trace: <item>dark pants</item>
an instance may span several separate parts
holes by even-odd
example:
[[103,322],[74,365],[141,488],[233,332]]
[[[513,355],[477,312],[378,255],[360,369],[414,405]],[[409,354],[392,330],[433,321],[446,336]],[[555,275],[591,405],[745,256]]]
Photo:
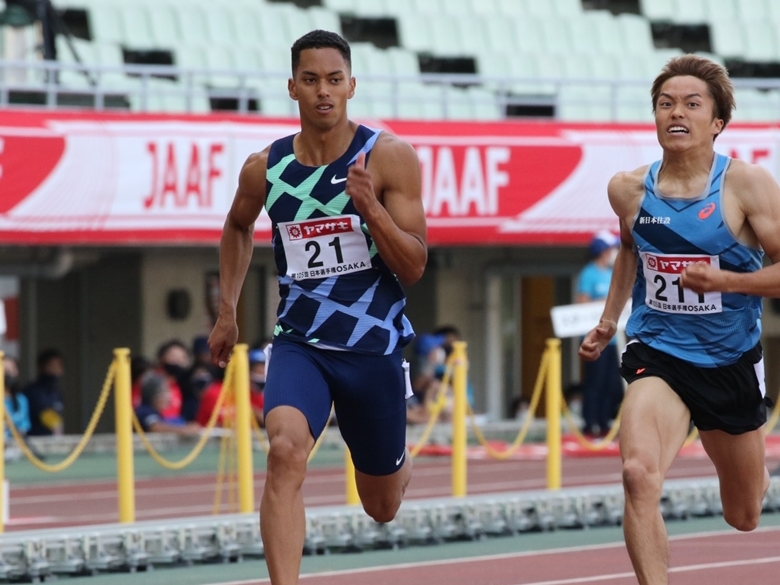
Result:
[[594,433],[600,432],[605,434],[609,429],[609,421],[615,418],[623,398],[623,386],[620,374],[618,353],[616,345],[608,345],[597,360],[584,362],[583,381],[582,385],[583,403],[582,413],[584,421],[584,431]]

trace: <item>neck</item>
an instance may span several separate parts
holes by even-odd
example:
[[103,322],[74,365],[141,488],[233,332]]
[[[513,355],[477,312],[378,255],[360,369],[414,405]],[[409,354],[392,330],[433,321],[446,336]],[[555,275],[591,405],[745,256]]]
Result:
[[688,150],[679,152],[673,151],[664,151],[661,167],[658,175],[663,174],[665,178],[671,178],[681,180],[691,179],[704,174],[709,174],[712,165],[714,154],[714,149],[710,146],[709,148],[702,148],[695,150]]
[[293,139],[293,147],[296,158],[301,164],[312,166],[322,166],[332,163],[344,154],[352,141],[357,130],[358,125],[344,118],[343,122],[339,122],[335,126],[325,129],[318,128],[311,125],[302,124],[301,132]]

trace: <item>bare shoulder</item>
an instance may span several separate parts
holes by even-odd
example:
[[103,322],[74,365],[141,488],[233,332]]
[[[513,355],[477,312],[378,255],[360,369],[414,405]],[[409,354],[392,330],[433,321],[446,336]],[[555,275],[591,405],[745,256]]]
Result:
[[393,165],[399,163],[407,163],[412,160],[417,162],[417,154],[413,147],[406,141],[386,131],[382,131],[377,140],[372,152],[382,165]]
[[738,193],[755,194],[765,194],[768,188],[777,189],[777,182],[768,170],[757,164],[752,164],[739,159],[733,159],[729,165],[726,175],[726,187],[733,189]]
[[644,193],[644,181],[648,166],[647,164],[632,171],[627,171],[619,172],[612,177],[608,185],[608,194],[610,203],[617,214],[622,218],[632,216],[638,211],[637,207]]
[[270,151],[270,145],[262,151],[250,154],[244,163],[240,172],[239,181],[239,188],[250,190],[265,188],[266,173],[267,169],[268,155]]

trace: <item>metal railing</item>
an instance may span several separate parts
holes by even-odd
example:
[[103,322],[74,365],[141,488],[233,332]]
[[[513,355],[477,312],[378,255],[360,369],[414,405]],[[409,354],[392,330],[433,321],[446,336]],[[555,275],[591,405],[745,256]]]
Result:
[[[256,112],[267,115],[296,116],[298,105],[287,96],[286,85],[289,71],[214,70],[155,65],[98,66],[50,61],[0,61],[0,107],[37,106],[47,108],[80,107],[98,111],[118,108],[141,112],[156,111],[205,113],[213,110],[226,109],[242,114]],[[538,78],[495,77],[469,74],[426,74],[403,76],[370,74],[358,76],[356,96],[349,105],[352,115],[381,118],[467,119],[500,119],[514,116],[535,116],[568,120],[623,121],[652,121],[649,93],[650,79]],[[738,95],[737,119],[772,121],[780,118],[780,79],[733,79]]]

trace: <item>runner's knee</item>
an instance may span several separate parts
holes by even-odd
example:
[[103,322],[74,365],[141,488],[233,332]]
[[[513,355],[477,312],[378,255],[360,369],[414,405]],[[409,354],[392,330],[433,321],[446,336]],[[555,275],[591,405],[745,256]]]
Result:
[[306,471],[307,459],[308,455],[305,448],[297,445],[288,437],[282,435],[271,438],[267,461],[267,465],[269,477],[293,479],[302,482]]
[[393,520],[400,506],[402,499],[402,493],[384,494],[373,496],[361,497],[364,510],[374,521],[381,523],[389,522]]
[[625,491],[627,496],[633,500],[642,499],[647,499],[660,500],[662,488],[662,479],[658,470],[655,466],[650,465],[638,458],[628,458],[623,463],[622,478]]

